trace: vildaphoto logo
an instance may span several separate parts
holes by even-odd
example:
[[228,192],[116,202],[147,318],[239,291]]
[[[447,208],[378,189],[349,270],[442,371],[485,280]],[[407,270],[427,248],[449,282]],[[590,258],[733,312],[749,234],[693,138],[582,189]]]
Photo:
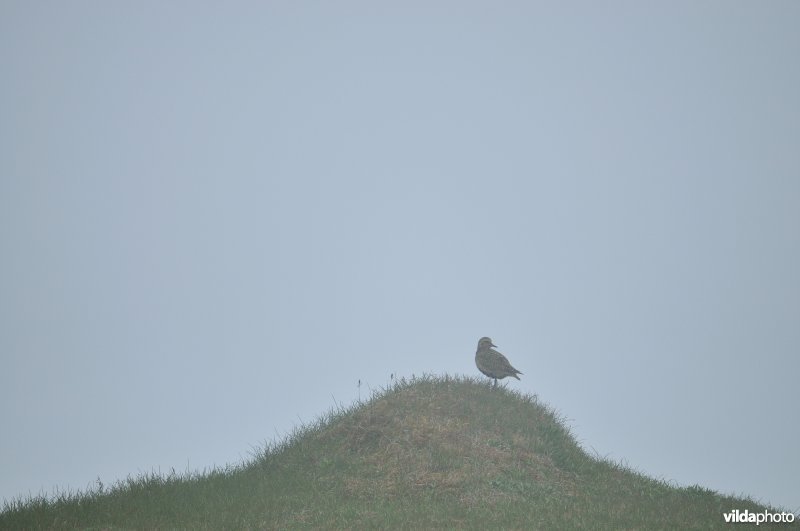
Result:
[[759,512],[751,512],[748,510],[741,511],[737,509],[722,514],[726,523],[754,523],[759,526],[762,523],[793,523],[795,520],[795,515],[790,512],[771,513],[767,511]]

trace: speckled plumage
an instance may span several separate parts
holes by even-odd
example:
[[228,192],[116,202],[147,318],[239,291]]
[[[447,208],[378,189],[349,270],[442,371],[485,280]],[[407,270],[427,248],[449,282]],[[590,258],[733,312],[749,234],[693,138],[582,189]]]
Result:
[[498,379],[502,379],[508,376],[511,376],[519,380],[518,374],[523,374],[512,366],[505,356],[491,347],[496,347],[489,337],[483,337],[479,341],[475,357],[476,367],[485,375],[494,379],[495,386]]

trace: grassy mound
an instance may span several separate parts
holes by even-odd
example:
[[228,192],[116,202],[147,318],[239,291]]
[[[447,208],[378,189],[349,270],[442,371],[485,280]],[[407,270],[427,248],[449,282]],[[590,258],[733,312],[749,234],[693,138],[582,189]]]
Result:
[[726,497],[700,487],[678,488],[586,454],[554,411],[532,397],[472,379],[446,377],[401,380],[365,402],[330,412],[312,425],[303,427],[278,444],[267,447],[246,464],[200,474],[139,477],[88,492],[7,502],[0,516],[1,528],[254,528],[320,527],[349,528],[379,527],[560,528],[726,528],[722,514],[735,509],[762,512],[767,508],[750,500]]

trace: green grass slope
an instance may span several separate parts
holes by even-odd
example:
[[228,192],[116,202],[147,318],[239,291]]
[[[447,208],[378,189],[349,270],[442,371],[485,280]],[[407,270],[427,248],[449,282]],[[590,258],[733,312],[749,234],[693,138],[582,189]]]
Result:
[[586,454],[555,413],[532,397],[469,378],[428,377],[397,383],[363,403],[331,412],[314,424],[298,430],[281,443],[264,449],[247,464],[201,474],[139,477],[88,492],[7,502],[0,516],[0,528],[26,529],[47,528],[189,528],[193,529],[356,528],[391,527],[415,528],[636,529],[667,528],[725,528],[723,513],[736,509],[763,512],[767,508],[750,500],[727,497],[699,487],[678,488]]

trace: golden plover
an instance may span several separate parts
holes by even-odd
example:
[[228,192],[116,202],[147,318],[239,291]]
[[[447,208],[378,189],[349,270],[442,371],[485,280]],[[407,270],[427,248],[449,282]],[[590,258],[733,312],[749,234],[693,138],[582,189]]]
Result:
[[514,377],[519,380],[518,374],[524,374],[513,367],[505,356],[491,347],[496,347],[489,337],[482,337],[479,341],[475,357],[476,367],[485,375],[494,379],[494,385],[497,386],[497,380],[510,376]]

